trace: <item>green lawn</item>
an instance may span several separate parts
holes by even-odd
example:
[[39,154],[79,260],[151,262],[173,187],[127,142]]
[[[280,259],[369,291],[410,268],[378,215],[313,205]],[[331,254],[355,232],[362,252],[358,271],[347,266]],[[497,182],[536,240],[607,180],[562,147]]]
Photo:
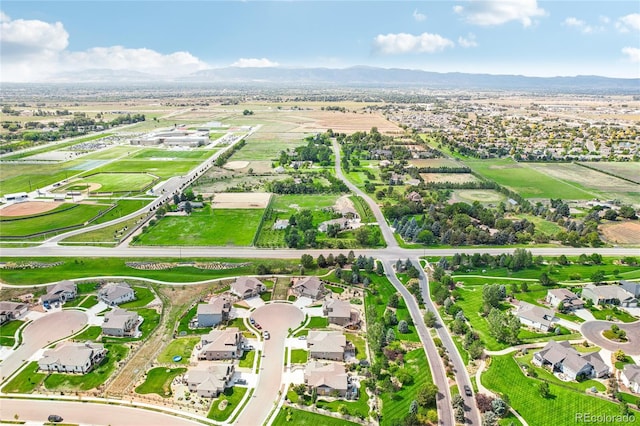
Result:
[[63,163],[49,164],[38,163],[40,164],[4,163],[0,169],[0,193],[5,194],[25,191],[32,191],[65,179],[75,175],[78,171],[65,169],[79,163],[76,161]]
[[332,207],[340,196],[334,195],[325,195],[311,194],[309,195],[275,195],[272,205],[274,210],[287,210],[285,211],[300,209],[305,209],[314,210]]
[[101,326],[90,326],[84,330],[79,334],[73,337],[73,340],[77,341],[82,342],[90,340],[91,341],[95,341],[99,337],[102,332]]
[[329,285],[325,285],[325,288],[336,294],[342,294],[345,290],[345,288],[337,286]]
[[[224,393],[217,398],[213,400],[213,402],[207,417],[210,419],[218,421],[225,421],[238,406],[242,398],[247,391],[247,388],[235,386],[225,389]],[[229,401],[223,411],[218,408],[221,401],[226,400]]]
[[1,231],[0,237],[19,236],[25,236],[37,233],[50,231],[61,228],[78,225],[82,225],[95,217],[101,212],[107,210],[111,206],[104,204],[77,204],[77,207],[47,215],[25,219],[11,221],[5,220],[0,221]]
[[147,160],[156,158],[169,159],[196,160],[203,160],[214,154],[215,150],[196,150],[182,151],[151,148],[145,148],[129,158],[136,159],[143,159]]
[[247,246],[251,245],[260,224],[264,209],[212,209],[208,207],[194,212],[189,216],[173,216],[161,218],[156,225],[151,227],[138,238],[135,245],[194,246]]
[[168,369],[164,367],[158,367],[150,370],[147,373],[145,381],[135,389],[135,392],[139,394],[147,394],[154,393],[166,398],[171,395],[171,383],[175,377],[186,372],[187,368],[178,368]]
[[157,327],[160,321],[160,314],[154,309],[138,309],[137,311],[139,315],[143,317],[144,321],[140,326],[140,330],[142,333],[141,339],[147,338],[152,331]]
[[[151,200],[116,200],[116,207],[111,210],[106,214],[98,219],[94,222],[95,224],[107,222],[125,216],[138,210],[149,204]],[[103,202],[112,201],[110,200],[104,200]]]
[[80,307],[88,309],[94,306],[99,303],[97,296],[93,295],[90,295],[79,305]]
[[369,396],[362,388],[357,401],[337,400],[328,402],[319,398],[315,405],[319,408],[323,408],[335,412],[339,412],[340,407],[344,406],[348,414],[349,415],[363,419],[367,419],[369,412],[369,408],[368,404]]
[[[157,362],[165,364],[189,364],[193,349],[200,340],[200,337],[181,337],[183,338],[178,338],[171,341],[160,354],[157,359]],[[177,355],[182,356],[182,360],[177,363],[173,361],[173,357]]]
[[59,188],[54,192],[64,192],[67,190],[85,190],[91,184],[96,184],[101,186],[90,191],[92,192],[138,192],[154,182],[157,178],[151,174],[145,173],[97,173],[72,182],[67,186]]
[[38,364],[36,360],[30,363],[17,375],[2,388],[2,392],[7,393],[30,393],[43,382],[47,375],[44,373],[38,372]]
[[306,327],[306,328],[313,329],[318,329],[327,328],[329,323],[328,322],[328,318],[324,317],[311,317]]
[[131,288],[133,288],[135,293],[136,299],[132,301],[121,304],[120,307],[124,309],[130,309],[137,308],[145,306],[155,299],[155,295],[151,289],[147,287],[143,286],[135,286]]
[[278,413],[272,424],[274,426],[343,426],[355,426],[358,424],[343,419],[331,417],[320,414],[304,411],[289,407],[283,407]]
[[197,303],[179,320],[177,331],[178,335],[182,336],[192,334],[207,334],[211,328],[205,327],[195,329],[189,328],[189,324],[193,318],[197,315]]
[[17,331],[20,326],[25,323],[25,321],[19,320],[12,320],[0,326],[0,336],[9,337],[14,337]]
[[639,319],[631,315],[627,312],[623,310],[618,308],[598,307],[599,308],[594,307],[590,309],[590,311],[596,319],[602,320],[606,320],[610,316],[619,320],[623,322],[634,322]]
[[242,356],[239,360],[239,362],[238,367],[243,368],[252,368],[253,366],[254,361],[256,353],[255,349],[250,351],[244,351],[243,355]]
[[291,352],[291,363],[294,364],[305,364],[307,361],[309,352],[303,349],[292,349]]
[[135,160],[127,160],[123,159],[106,165],[91,171],[91,174],[100,173],[116,172],[137,173],[148,173],[165,179],[174,176],[185,175],[200,162],[193,161],[157,161]]
[[55,373],[50,374],[44,381],[45,387],[50,390],[79,390],[81,391],[93,389],[106,381],[115,370],[117,362],[124,359],[129,349],[126,345],[114,344],[106,344],[105,347],[109,350],[102,364],[96,367],[88,373],[83,375]]
[[350,333],[346,333],[345,335],[348,341],[349,341],[355,346],[356,354],[356,359],[361,360],[367,359],[366,346],[364,338],[358,335]]
[[519,163],[509,158],[506,159],[465,160],[465,164],[484,177],[494,181],[516,192],[525,198],[559,198],[568,200],[594,199],[594,194],[575,183],[569,183],[560,179],[556,179],[524,163]]
[[565,229],[553,222],[548,221],[540,217],[528,214],[519,214],[514,216],[520,220],[525,219],[534,224],[536,230],[548,235],[554,235],[560,232],[565,230]]
[[[576,421],[576,413],[590,413],[594,415],[619,415],[619,409],[617,404],[554,384],[549,384],[551,397],[546,399],[539,396],[538,387],[542,381],[526,377],[519,368],[512,356],[492,356],[490,368],[482,376],[482,384],[488,388],[501,394],[508,395],[512,407],[522,415],[529,424],[539,426],[573,425]],[[640,420],[636,415],[636,421]]]

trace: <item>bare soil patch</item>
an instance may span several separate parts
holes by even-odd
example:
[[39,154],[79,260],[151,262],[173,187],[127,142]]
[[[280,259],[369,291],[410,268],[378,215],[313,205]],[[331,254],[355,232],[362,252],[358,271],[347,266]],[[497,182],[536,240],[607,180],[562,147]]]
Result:
[[233,170],[237,170],[246,168],[249,164],[249,162],[247,161],[229,161],[231,162],[227,162],[224,166],[225,168]]
[[306,111],[300,116],[309,119],[293,130],[297,132],[322,131],[327,129],[331,129],[336,132],[352,133],[358,131],[370,131],[372,127],[377,127],[380,133],[389,134],[402,134],[405,132],[395,124],[387,120],[382,114],[376,113],[371,114],[358,112],[357,113],[349,112],[344,113],[343,112],[315,110],[313,111]]
[[473,175],[469,173],[421,173],[420,175],[426,183],[432,182],[439,183],[449,182],[454,183],[464,183],[477,181],[477,178]]
[[272,193],[216,193],[212,203],[212,208],[217,209],[263,209],[267,207]]
[[599,226],[600,231],[608,242],[620,244],[640,244],[640,223],[636,221],[630,222],[604,224]]
[[24,202],[15,204],[6,207],[0,210],[0,216],[12,217],[19,216],[25,216],[37,214],[49,211],[54,209],[59,206],[61,202],[28,201]]
[[409,160],[409,164],[418,167],[460,167],[464,166],[464,164],[451,159],[445,158],[435,158],[431,159],[413,159]]

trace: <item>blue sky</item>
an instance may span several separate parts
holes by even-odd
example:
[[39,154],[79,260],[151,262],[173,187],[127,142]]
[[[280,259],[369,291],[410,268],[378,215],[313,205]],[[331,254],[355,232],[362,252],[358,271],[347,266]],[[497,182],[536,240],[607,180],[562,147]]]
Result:
[[640,1],[593,1],[559,0],[550,2],[531,0],[457,0],[420,2],[386,1],[26,1],[4,1],[1,5],[1,81],[46,81],[47,76],[59,72],[97,68],[128,69],[156,74],[179,75],[202,69],[229,66],[333,67],[340,68],[357,65],[409,68],[443,72],[451,71],[542,76],[569,75],[600,75],[616,77],[640,77]]

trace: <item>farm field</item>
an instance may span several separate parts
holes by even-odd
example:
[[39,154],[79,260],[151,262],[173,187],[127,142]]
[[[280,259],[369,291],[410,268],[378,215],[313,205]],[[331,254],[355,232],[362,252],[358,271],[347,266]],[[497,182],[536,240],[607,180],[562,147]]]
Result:
[[575,183],[570,183],[547,174],[543,171],[534,168],[528,163],[518,163],[511,159],[491,159],[487,160],[465,160],[465,164],[474,171],[485,177],[518,193],[525,198],[560,198],[564,200],[579,200],[596,198],[597,194]]
[[636,162],[581,162],[586,166],[598,169],[605,172],[634,181],[640,184],[640,163]]
[[14,237],[25,236],[33,234],[76,225],[81,225],[90,220],[103,211],[111,207],[111,204],[77,204],[77,207],[68,210],[56,212],[47,215],[13,221],[1,220],[2,226],[1,237]]
[[629,221],[625,222],[612,222],[600,225],[598,228],[601,233],[607,242],[617,244],[640,244],[640,223],[637,221]]
[[304,135],[299,139],[290,140],[276,139],[269,140],[260,138],[264,135],[261,132],[246,139],[246,145],[234,154],[231,158],[232,161],[256,161],[277,159],[281,151],[286,150],[290,148],[294,148],[303,144],[302,138]]
[[195,246],[248,246],[252,243],[254,236],[258,229],[264,210],[260,209],[212,209],[208,206],[200,211],[195,211],[189,216],[166,216],[159,220],[156,225],[150,227],[136,239],[134,245]]
[[492,190],[457,190],[453,192],[451,199],[455,202],[465,202],[471,204],[476,201],[486,204],[497,204],[502,201],[506,201],[507,197],[499,192]]
[[478,180],[473,174],[469,173],[420,173],[420,176],[424,179],[425,184],[434,183],[443,183],[447,182],[456,184],[472,182],[477,182]]
[[97,173],[80,179],[71,181],[68,185],[58,188],[54,192],[62,193],[68,191],[86,191],[87,187],[92,192],[138,192],[142,190],[153,183],[157,178],[150,174],[146,173]]
[[[607,199],[617,198],[626,203],[636,204],[640,204],[640,184],[636,184],[584,167],[571,163],[527,163],[531,168],[554,178],[574,183],[579,187],[583,187],[600,195],[600,198]],[[640,163],[629,163],[637,166],[636,175],[640,175]]]
[[431,159],[413,159],[409,160],[409,164],[420,168],[425,167],[461,167],[465,165],[463,163],[449,158],[435,158]]
[[316,209],[329,208],[333,206],[339,197],[338,195],[274,195],[274,199],[272,203],[272,209],[285,211],[301,209]]

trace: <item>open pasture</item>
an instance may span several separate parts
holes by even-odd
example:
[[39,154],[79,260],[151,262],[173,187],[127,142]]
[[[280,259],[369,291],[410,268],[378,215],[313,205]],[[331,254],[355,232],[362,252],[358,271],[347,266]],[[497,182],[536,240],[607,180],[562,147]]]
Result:
[[420,173],[420,175],[426,184],[433,183],[451,183],[458,184],[479,181],[473,174],[469,173]]
[[636,162],[583,162],[584,165],[593,168],[600,170],[604,172],[628,179],[640,184],[640,163]]
[[262,209],[266,208],[272,195],[271,193],[259,193],[220,193],[214,194],[212,205],[212,209]]
[[597,194],[577,184],[559,178],[546,173],[544,169],[535,169],[531,163],[518,163],[511,159],[491,159],[487,160],[470,160],[465,162],[471,169],[483,176],[518,193],[525,198],[560,198],[566,200],[579,200],[596,198]]
[[196,210],[189,216],[166,216],[159,220],[155,225],[150,227],[135,240],[134,245],[171,246],[250,246],[260,224],[265,209],[213,209],[206,207],[201,210]]
[[491,203],[496,204],[507,199],[504,195],[496,191],[492,190],[457,190],[453,192],[451,200],[454,202],[461,202],[472,203],[475,201],[482,203]]
[[617,244],[640,244],[640,224],[636,221],[628,221],[626,222],[615,222],[599,225],[599,230],[607,242]]
[[246,145],[241,149],[232,155],[231,160],[236,161],[256,161],[277,159],[281,151],[291,149],[304,144],[302,140],[305,135],[301,134],[296,138],[287,140],[280,138],[280,134],[268,136],[259,132],[246,139]]

